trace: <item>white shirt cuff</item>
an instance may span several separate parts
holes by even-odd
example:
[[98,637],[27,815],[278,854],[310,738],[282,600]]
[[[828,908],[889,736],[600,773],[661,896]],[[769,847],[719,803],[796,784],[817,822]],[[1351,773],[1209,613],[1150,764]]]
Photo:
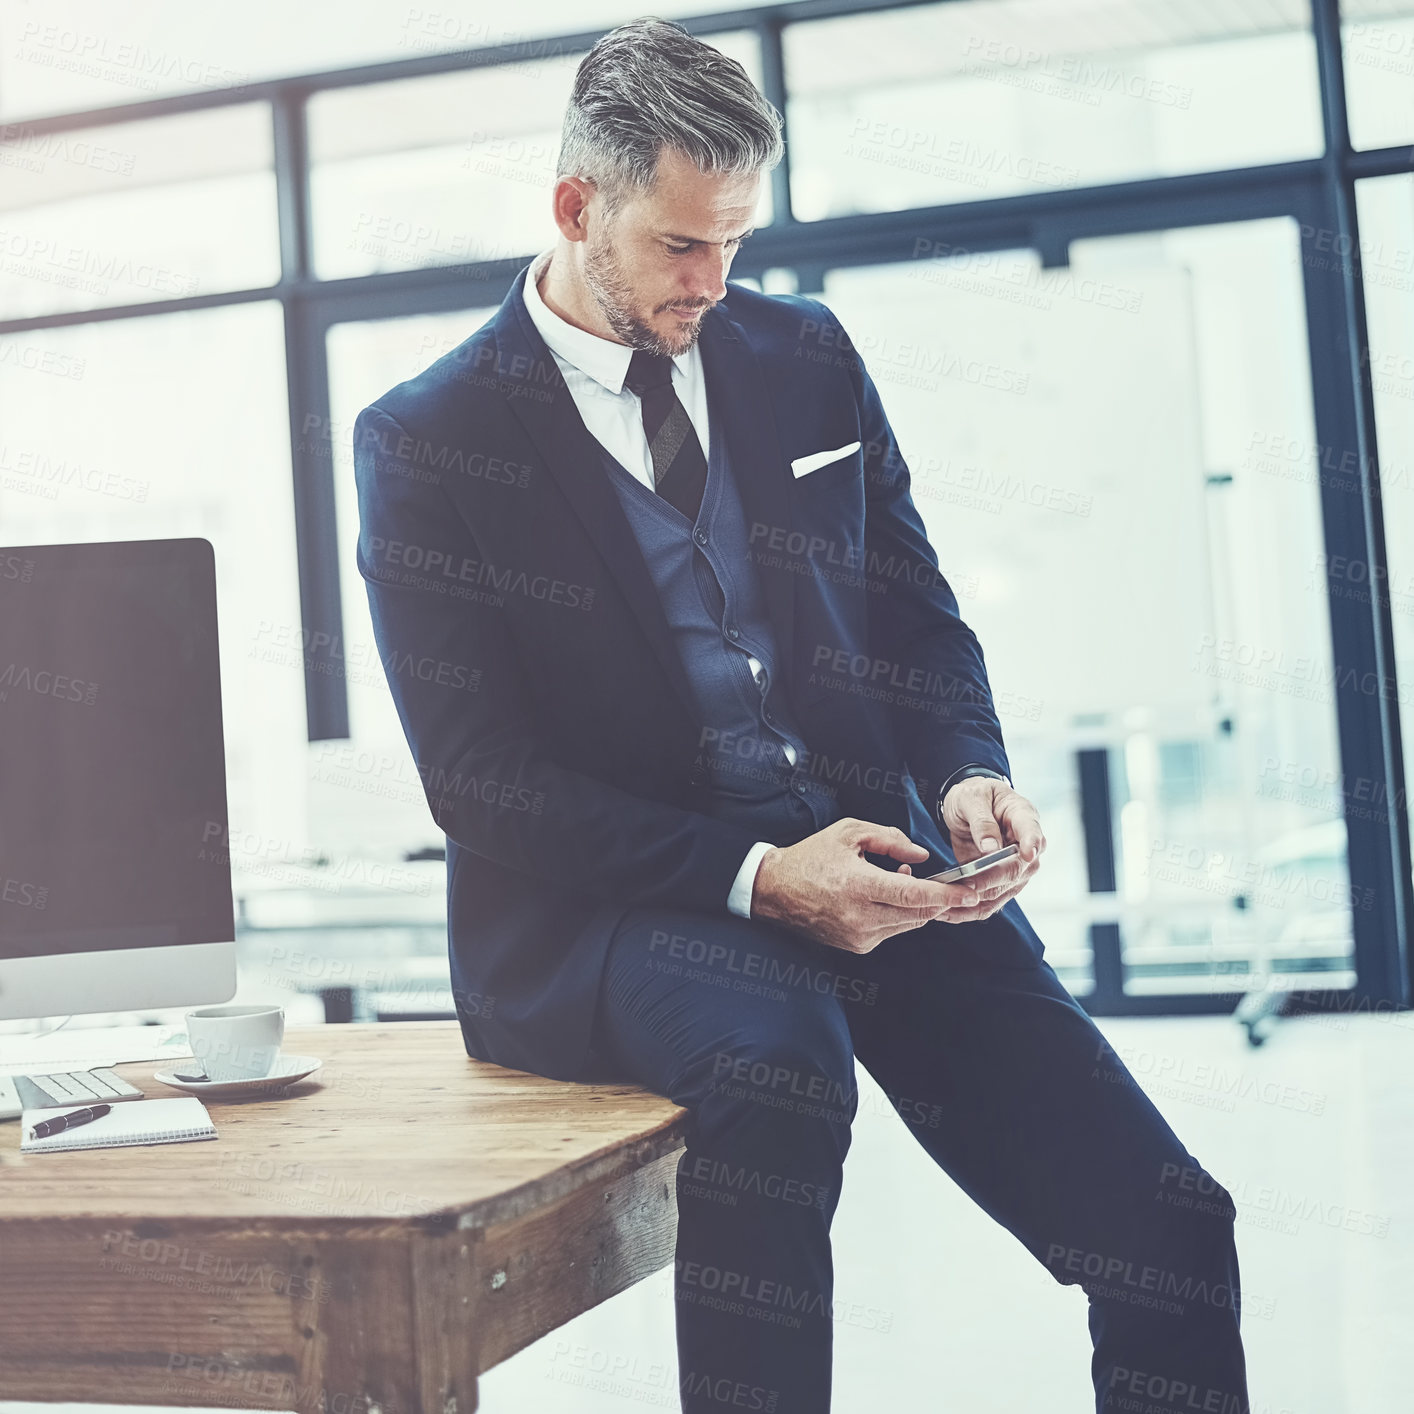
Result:
[[760,863],[766,852],[775,847],[771,842],[757,842],[749,851],[738,873],[730,891],[727,904],[729,911],[739,916],[749,918],[755,879]]

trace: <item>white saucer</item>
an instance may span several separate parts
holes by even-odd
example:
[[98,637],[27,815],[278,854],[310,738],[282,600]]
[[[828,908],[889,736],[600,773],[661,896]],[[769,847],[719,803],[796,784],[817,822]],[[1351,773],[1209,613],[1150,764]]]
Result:
[[207,1095],[219,1097],[258,1093],[283,1088],[316,1072],[322,1065],[322,1060],[311,1056],[282,1054],[277,1058],[275,1071],[263,1077],[229,1081],[214,1081],[206,1079],[179,1079],[178,1076],[192,1076],[200,1069],[201,1063],[193,1058],[185,1063],[176,1063],[154,1072],[154,1078],[165,1084],[194,1095]]

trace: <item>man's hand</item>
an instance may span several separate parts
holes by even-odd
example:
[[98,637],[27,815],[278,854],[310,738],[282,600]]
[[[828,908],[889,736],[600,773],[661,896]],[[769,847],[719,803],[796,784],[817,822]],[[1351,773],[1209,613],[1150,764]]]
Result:
[[1021,890],[1037,868],[1046,843],[1033,803],[1002,781],[980,775],[963,779],[949,789],[942,805],[942,820],[960,865],[1014,842],[1020,846],[1020,854],[972,880],[980,899],[975,908],[954,912],[947,921],[964,922],[988,918]]
[[[886,938],[938,918],[946,922],[963,921],[980,898],[972,883],[945,884],[911,877],[909,862],[922,863],[929,851],[896,828],[845,817],[792,846],[772,848],[760,861],[752,895],[751,916],[781,922],[828,946],[855,953],[868,953]],[[865,851],[905,861],[898,873],[880,867],[861,858]]]

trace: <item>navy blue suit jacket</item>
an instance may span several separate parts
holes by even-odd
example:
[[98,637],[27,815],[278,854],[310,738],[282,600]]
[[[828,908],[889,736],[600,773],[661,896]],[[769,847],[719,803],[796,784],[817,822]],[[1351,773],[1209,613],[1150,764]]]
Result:
[[[597,990],[606,944],[625,909],[650,905],[725,914],[729,889],[757,833],[706,815],[702,754],[721,747],[697,719],[685,674],[644,560],[572,397],[524,305],[522,269],[496,315],[454,349],[362,410],[353,430],[360,527],[357,555],[385,673],[434,818],[447,837],[449,948],[455,1000],[469,1055],[559,1078],[590,1079],[613,1073],[590,1043]],[[961,618],[909,493],[909,477],[874,385],[838,321],[821,302],[734,286],[703,318],[699,340],[715,436],[726,436],[782,666],[780,679],[810,752],[809,768],[835,788],[839,814],[900,827],[931,851],[930,865],[956,862],[932,809],[939,782],[969,761],[1011,774],[977,639]],[[954,925],[970,945],[1026,961],[1042,948],[1014,899],[984,923]],[[857,452],[797,479],[791,460],[855,442]]]

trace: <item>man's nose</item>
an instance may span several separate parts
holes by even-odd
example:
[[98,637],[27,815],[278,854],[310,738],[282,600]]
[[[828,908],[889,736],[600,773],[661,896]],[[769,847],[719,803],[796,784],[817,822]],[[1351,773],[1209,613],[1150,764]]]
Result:
[[703,251],[691,273],[691,294],[694,299],[716,302],[724,298],[726,294],[725,278],[732,261],[725,249],[717,250],[708,249]]

